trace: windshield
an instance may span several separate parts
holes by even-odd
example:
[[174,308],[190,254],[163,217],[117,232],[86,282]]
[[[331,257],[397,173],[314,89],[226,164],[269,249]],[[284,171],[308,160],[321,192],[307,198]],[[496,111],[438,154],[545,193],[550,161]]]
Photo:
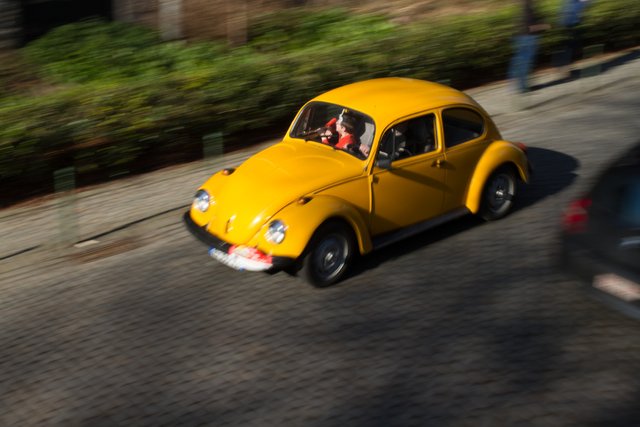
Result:
[[329,145],[335,148],[346,152],[361,159],[367,159],[371,150],[375,127],[372,119],[363,114],[340,105],[318,102],[308,104],[299,115],[291,133],[290,137],[303,139]]

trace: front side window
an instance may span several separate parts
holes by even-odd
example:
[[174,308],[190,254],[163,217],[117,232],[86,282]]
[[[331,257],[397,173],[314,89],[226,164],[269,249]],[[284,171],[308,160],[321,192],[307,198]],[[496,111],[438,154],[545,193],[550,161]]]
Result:
[[372,143],[375,129],[373,120],[368,116],[340,105],[320,102],[312,102],[305,107],[298,117],[289,137],[303,139],[329,145],[363,159],[368,157]]
[[423,116],[411,119],[397,124],[388,130],[382,137],[378,154],[378,159],[387,159],[396,160],[415,156],[436,150],[435,135],[435,117],[433,113]]
[[480,137],[484,133],[485,125],[484,120],[480,114],[468,108],[452,108],[443,111],[442,116],[443,122],[445,146],[449,148]]

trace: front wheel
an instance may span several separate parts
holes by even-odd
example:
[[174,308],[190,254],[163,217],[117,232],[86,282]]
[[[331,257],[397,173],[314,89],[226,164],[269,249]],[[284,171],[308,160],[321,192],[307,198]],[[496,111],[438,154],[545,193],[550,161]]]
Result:
[[324,287],[329,286],[337,282],[343,277],[349,266],[353,257],[354,245],[352,234],[348,227],[338,223],[330,223],[320,227],[316,232],[310,242],[303,258],[300,273],[303,278],[315,287]]
[[515,174],[511,168],[507,167],[502,167],[494,172],[487,181],[483,190],[479,215],[486,221],[496,220],[505,216],[512,208],[514,199],[516,195],[517,184]]

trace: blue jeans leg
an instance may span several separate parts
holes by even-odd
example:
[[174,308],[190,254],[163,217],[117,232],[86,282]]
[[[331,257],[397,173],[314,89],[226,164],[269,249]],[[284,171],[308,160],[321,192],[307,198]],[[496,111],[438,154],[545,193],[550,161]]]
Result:
[[521,35],[514,38],[514,54],[511,60],[509,71],[509,78],[515,81],[517,89],[522,92],[529,90],[528,77],[532,69],[537,49],[537,36],[533,35]]

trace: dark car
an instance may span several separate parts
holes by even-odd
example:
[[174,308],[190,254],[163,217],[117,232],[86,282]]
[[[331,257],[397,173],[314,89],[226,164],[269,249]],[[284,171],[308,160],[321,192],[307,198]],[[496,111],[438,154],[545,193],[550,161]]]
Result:
[[640,142],[634,147],[608,166],[596,180],[592,188],[582,197],[572,202],[565,211],[563,219],[561,258],[564,269],[582,278],[598,298],[627,314],[640,319]]

